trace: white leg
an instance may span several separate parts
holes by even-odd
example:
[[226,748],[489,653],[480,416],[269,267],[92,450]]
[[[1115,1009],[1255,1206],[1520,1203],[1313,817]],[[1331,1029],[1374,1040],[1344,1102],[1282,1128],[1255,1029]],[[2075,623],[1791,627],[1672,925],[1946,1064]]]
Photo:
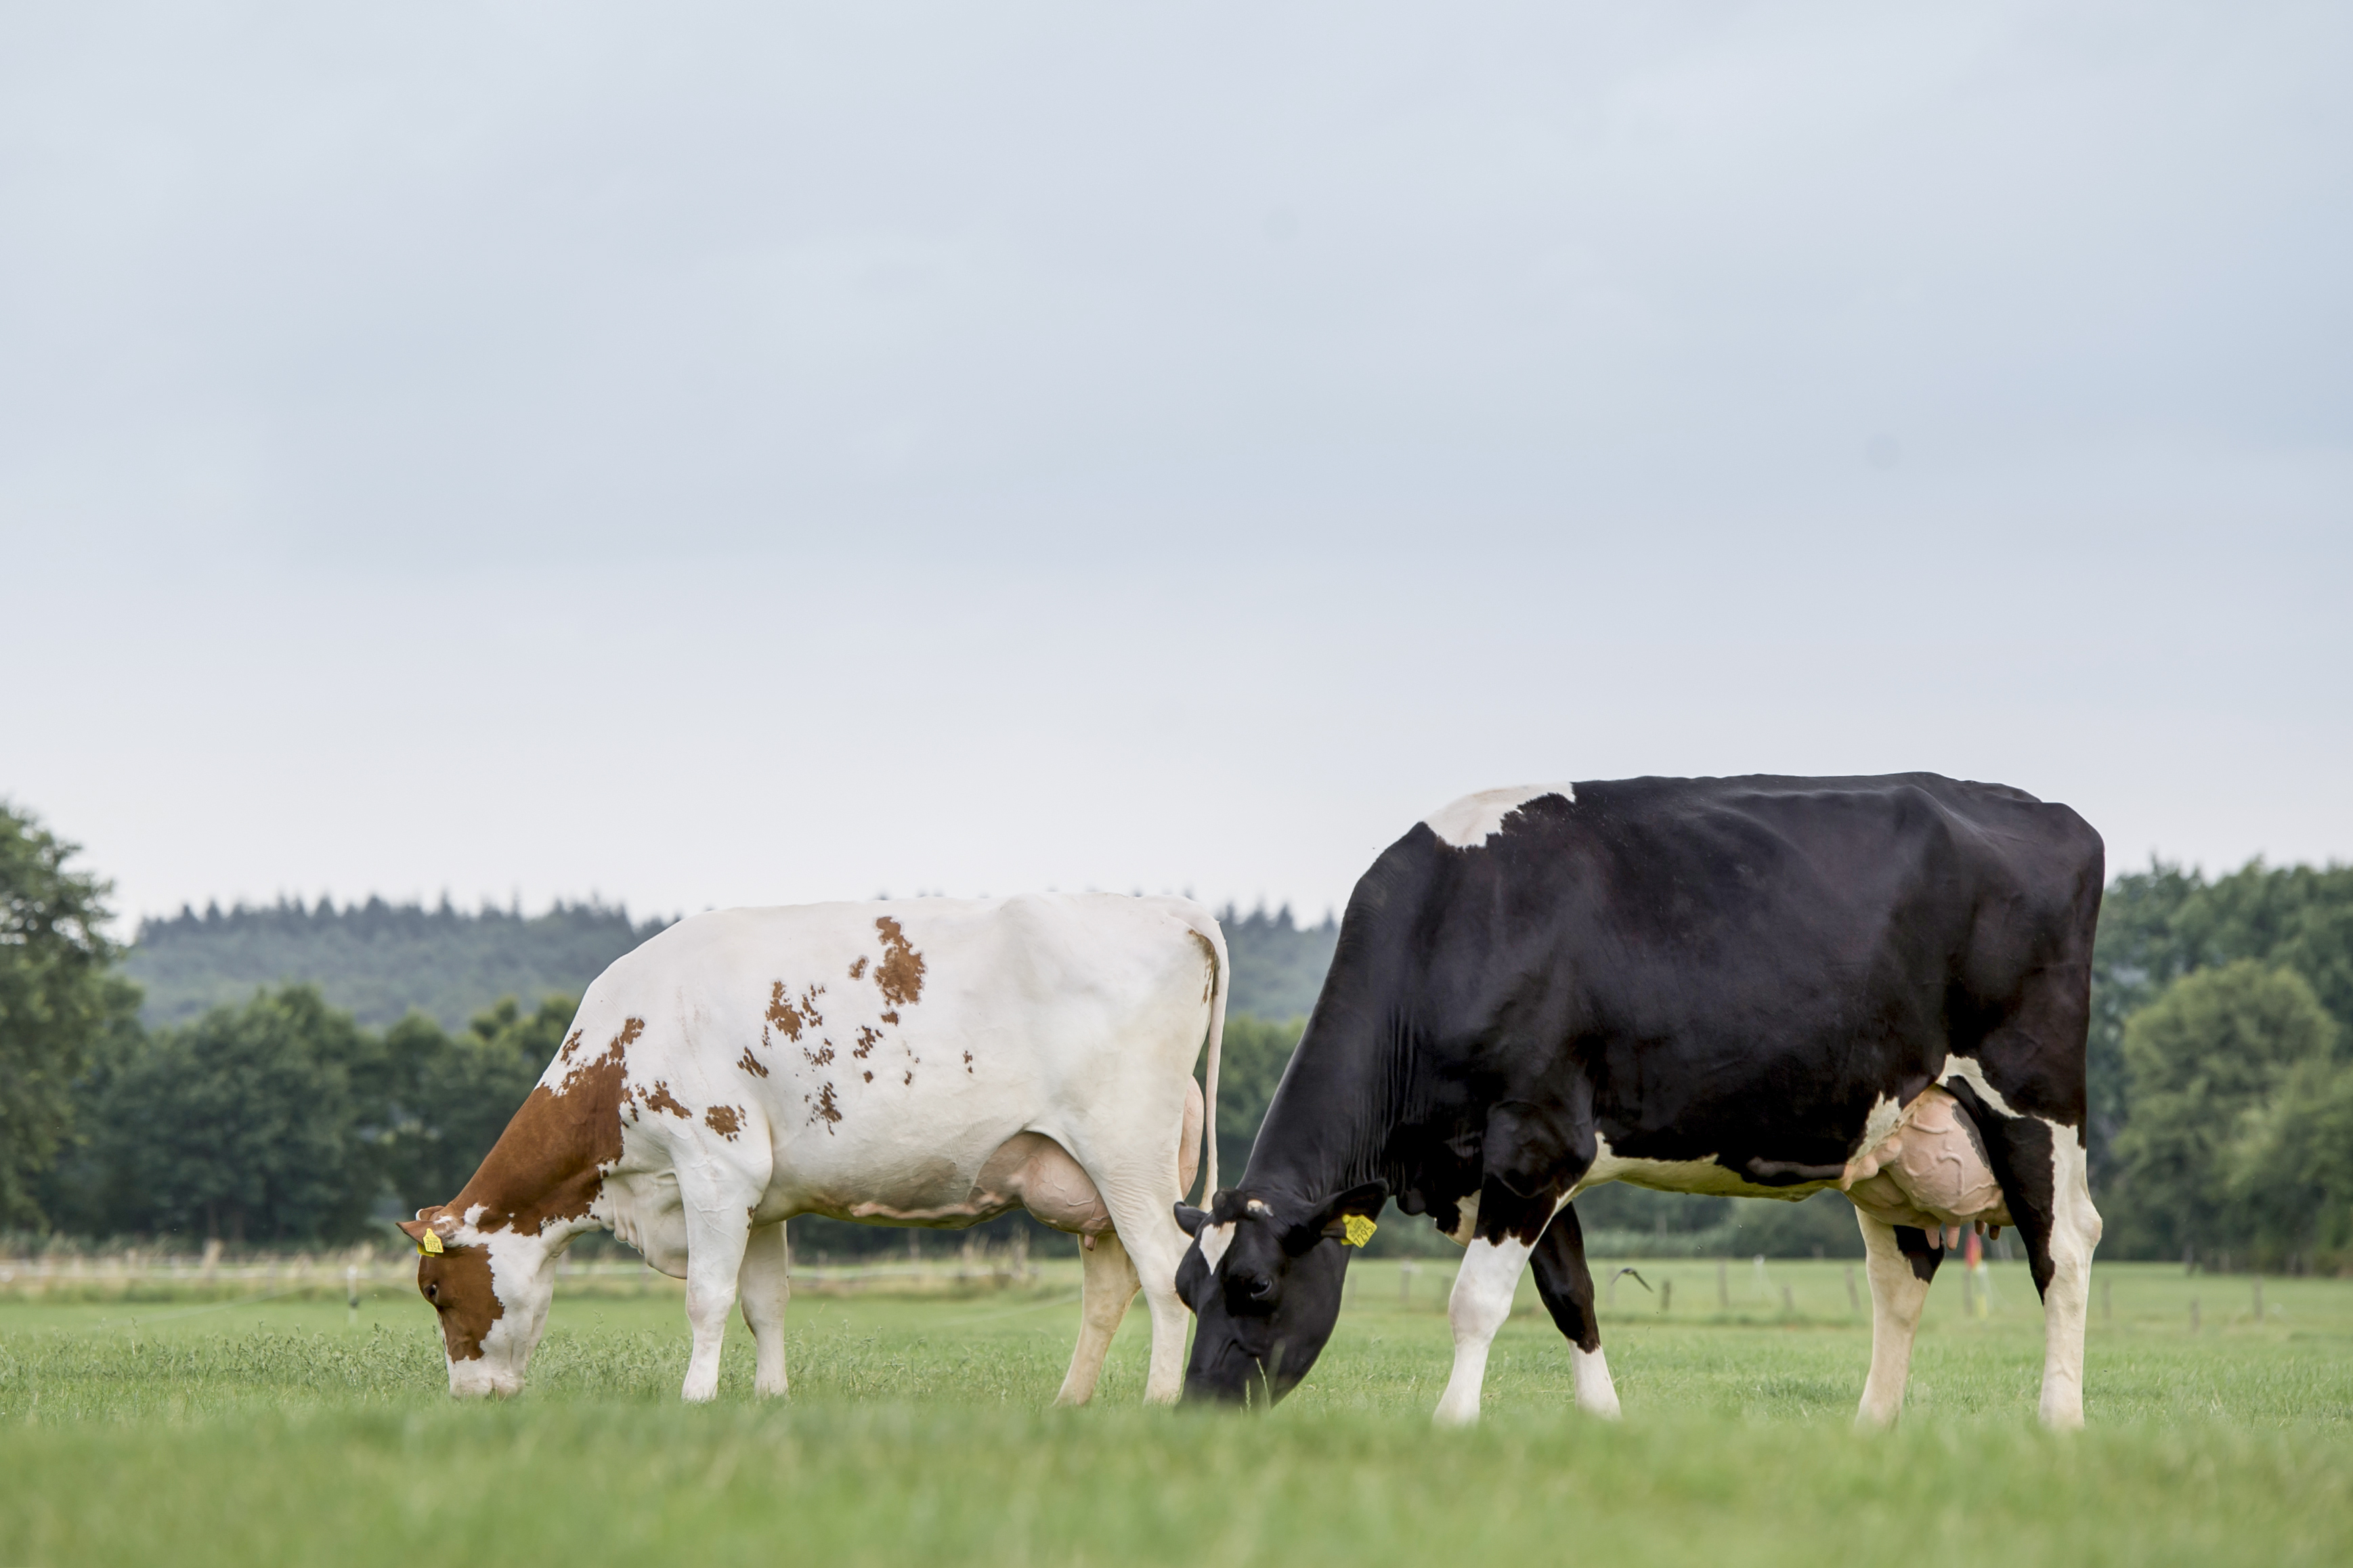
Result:
[[1080,1335],[1065,1381],[1056,1397],[1057,1405],[1076,1405],[1088,1404],[1094,1393],[1109,1347],[1138,1288],[1138,1275],[1115,1232],[1107,1232],[1096,1238],[1092,1250],[1082,1250],[1082,1319]]
[[692,1334],[692,1352],[681,1394],[687,1403],[706,1403],[716,1395],[726,1320],[735,1306],[737,1279],[744,1268],[749,1237],[748,1204],[740,1202],[708,1206],[691,1205],[688,1209],[687,1311]]
[[2046,1326],[2046,1352],[2040,1404],[2040,1416],[2046,1426],[2061,1431],[2083,1428],[2083,1370],[2092,1255],[2104,1228],[2088,1190],[2085,1152],[2075,1129],[2052,1124],[2054,1208],[2050,1246],[2052,1275],[2043,1295]]
[[789,1262],[786,1225],[778,1223],[751,1231],[738,1281],[743,1314],[754,1339],[755,1350],[755,1394],[780,1397],[788,1392],[784,1330],[789,1294]]
[[1856,1210],[1866,1247],[1866,1271],[1873,1297],[1873,1322],[1871,1368],[1857,1415],[1858,1427],[1886,1427],[1894,1424],[1902,1408],[1916,1329],[1929,1289],[1928,1282],[1918,1278],[1912,1264],[1896,1244],[1894,1227]]
[[1589,1352],[1571,1346],[1574,1402],[1579,1410],[1609,1419],[1618,1419],[1622,1413],[1606,1362],[1604,1351],[1599,1347]]
[[1509,1317],[1513,1299],[1533,1247],[1508,1237],[1498,1244],[1477,1239],[1470,1243],[1450,1298],[1449,1316],[1456,1348],[1451,1379],[1435,1412],[1434,1420],[1443,1426],[1471,1425],[1479,1417],[1484,1373],[1491,1342]]
[[1126,1233],[1136,1240],[1128,1249],[1134,1273],[1140,1282],[1152,1324],[1150,1360],[1145,1398],[1148,1405],[1174,1405],[1180,1395],[1190,1314],[1175,1289],[1174,1278],[1187,1241],[1165,1205],[1157,1213],[1139,1215]]

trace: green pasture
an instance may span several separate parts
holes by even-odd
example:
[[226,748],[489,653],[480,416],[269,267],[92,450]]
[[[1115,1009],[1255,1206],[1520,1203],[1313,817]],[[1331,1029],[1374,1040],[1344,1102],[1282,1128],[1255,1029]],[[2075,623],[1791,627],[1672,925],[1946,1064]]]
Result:
[[396,1285],[374,1287],[355,1314],[339,1299],[55,1303],[0,1298],[0,1565],[90,1563],[1347,1563],[1630,1560],[1648,1563],[2341,1563],[2353,1552],[2353,1282],[2267,1279],[2212,1276],[2151,1265],[2103,1266],[2094,1296],[2084,1435],[2056,1438],[2034,1427],[2042,1316],[2021,1264],[1994,1264],[1983,1311],[1965,1311],[1957,1269],[1938,1279],[1918,1350],[1907,1418],[1892,1436],[1849,1430],[1868,1354],[1868,1317],[1850,1299],[1844,1262],[1645,1262],[1605,1309],[1606,1339],[1627,1419],[1605,1425],[1570,1410],[1567,1351],[1529,1293],[1495,1347],[1480,1430],[1439,1434],[1427,1421],[1449,1367],[1443,1265],[1360,1261],[1338,1333],[1307,1385],[1270,1416],[1139,1409],[1145,1320],[1132,1313],[1092,1409],[1048,1410],[1076,1331],[1075,1268],[1050,1264],[1032,1285],[965,1294],[803,1297],[794,1304],[791,1402],[752,1400],[749,1345],[737,1324],[717,1405],[679,1406],[687,1334],[673,1286],[561,1293],[525,1397],[504,1406],[449,1403],[425,1306]]

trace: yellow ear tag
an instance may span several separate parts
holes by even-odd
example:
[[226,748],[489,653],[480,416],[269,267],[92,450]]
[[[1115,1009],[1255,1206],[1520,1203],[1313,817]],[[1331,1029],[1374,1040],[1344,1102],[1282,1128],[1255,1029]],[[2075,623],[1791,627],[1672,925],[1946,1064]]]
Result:
[[418,1239],[418,1247],[420,1254],[434,1255],[442,1254],[445,1250],[441,1240],[437,1232],[428,1229]]
[[1345,1216],[1344,1224],[1344,1245],[1354,1247],[1361,1247],[1368,1242],[1377,1229],[1376,1222],[1363,1215],[1350,1214]]

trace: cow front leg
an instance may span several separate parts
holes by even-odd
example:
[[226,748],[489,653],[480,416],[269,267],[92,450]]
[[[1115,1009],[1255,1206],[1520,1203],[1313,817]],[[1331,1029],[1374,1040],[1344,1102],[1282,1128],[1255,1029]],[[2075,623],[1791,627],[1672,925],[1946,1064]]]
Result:
[[744,1266],[750,1234],[748,1202],[722,1203],[712,1205],[690,1204],[688,1215],[687,1311],[692,1336],[692,1350],[681,1396],[688,1403],[708,1402],[716,1395],[726,1321],[736,1304],[736,1284]]
[[1872,1291],[1873,1314],[1871,1367],[1857,1415],[1858,1427],[1888,1427],[1895,1423],[1903,1405],[1915,1337],[1932,1279],[1942,1258],[1942,1249],[1931,1246],[1926,1233],[1915,1228],[1893,1226],[1857,1209],[1857,1216],[1866,1247],[1866,1271]]
[[1574,1396],[1577,1409],[1614,1420],[1621,1412],[1599,1339],[1593,1282],[1582,1247],[1581,1226],[1572,1206],[1565,1206],[1548,1226],[1529,1259],[1537,1291],[1559,1330],[1571,1343]]
[[789,1295],[789,1256],[786,1224],[777,1223],[751,1230],[738,1278],[742,1311],[755,1345],[755,1394],[780,1397],[788,1392],[784,1331]]
[[1056,1405],[1082,1405],[1092,1401],[1110,1346],[1139,1287],[1136,1270],[1115,1232],[1107,1231],[1092,1238],[1091,1248],[1082,1251],[1082,1294],[1081,1331],[1066,1377],[1056,1397]]
[[1531,1245],[1508,1235],[1497,1241],[1474,1239],[1468,1247],[1450,1297],[1449,1317],[1456,1349],[1450,1381],[1435,1412],[1434,1420],[1440,1426],[1463,1426],[1474,1423],[1479,1417],[1484,1373],[1493,1339],[1509,1317],[1513,1298],[1533,1249]]

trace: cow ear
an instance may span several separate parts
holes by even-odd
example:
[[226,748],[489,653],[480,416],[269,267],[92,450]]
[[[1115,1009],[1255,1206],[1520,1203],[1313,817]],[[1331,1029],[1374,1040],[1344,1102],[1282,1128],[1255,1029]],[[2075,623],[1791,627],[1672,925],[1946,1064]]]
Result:
[[[1351,1245],[1362,1245],[1351,1237],[1370,1236],[1369,1223],[1378,1215],[1388,1195],[1384,1183],[1368,1183],[1340,1194],[1320,1207],[1313,1218],[1293,1234],[1303,1236],[1308,1245],[1327,1237],[1349,1241]],[[1357,1222],[1353,1227],[1348,1224],[1352,1217]]]
[[416,1246],[421,1255],[438,1254],[445,1250],[444,1242],[455,1235],[458,1225],[442,1205],[419,1209],[416,1220],[396,1222],[396,1226]]
[[1187,1237],[1197,1237],[1204,1224],[1208,1222],[1209,1216],[1205,1210],[1188,1205],[1180,1201],[1174,1205],[1174,1212],[1176,1223]]

